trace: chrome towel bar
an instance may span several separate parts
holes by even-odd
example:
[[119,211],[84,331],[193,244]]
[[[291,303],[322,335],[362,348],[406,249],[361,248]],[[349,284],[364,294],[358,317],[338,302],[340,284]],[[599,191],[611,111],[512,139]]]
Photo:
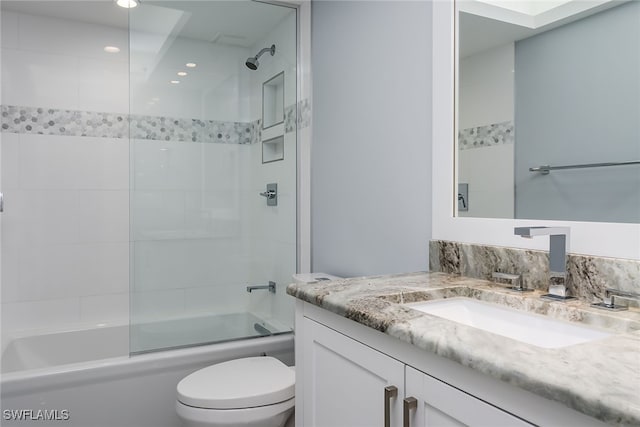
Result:
[[601,167],[616,166],[622,166],[629,165],[640,164],[640,161],[629,161],[627,162],[612,162],[600,163],[584,164],[570,165],[556,166],[542,165],[537,167],[533,167],[529,168],[529,172],[538,172],[544,175],[548,174],[552,170],[572,169],[589,168]]

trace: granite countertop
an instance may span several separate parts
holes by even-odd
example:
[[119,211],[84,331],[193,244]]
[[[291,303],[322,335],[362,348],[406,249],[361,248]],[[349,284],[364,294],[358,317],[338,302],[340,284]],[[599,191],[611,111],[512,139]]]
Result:
[[[443,273],[421,273],[347,279],[309,284],[290,284],[287,289],[288,294],[406,342],[543,397],[560,402],[573,409],[608,423],[640,425],[640,311],[636,309],[620,312],[609,312],[593,308],[581,301],[555,302],[539,298],[542,292],[517,293],[488,281]],[[580,322],[613,331],[613,335],[599,340],[553,349],[542,348],[417,311],[399,303],[464,296],[550,316],[557,319]]]

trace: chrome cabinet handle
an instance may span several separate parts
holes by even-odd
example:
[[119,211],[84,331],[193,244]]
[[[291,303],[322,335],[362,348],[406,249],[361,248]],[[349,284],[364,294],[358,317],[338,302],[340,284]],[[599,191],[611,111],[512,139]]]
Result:
[[403,426],[406,427],[410,427],[410,411],[413,410],[417,409],[417,399],[414,397],[408,397],[403,400]]
[[3,194],[4,193],[0,192],[0,212],[1,214],[4,210]]
[[391,399],[397,397],[398,393],[398,390],[396,386],[386,386],[384,390],[384,427],[391,427],[391,423],[390,416],[391,418],[390,411]]

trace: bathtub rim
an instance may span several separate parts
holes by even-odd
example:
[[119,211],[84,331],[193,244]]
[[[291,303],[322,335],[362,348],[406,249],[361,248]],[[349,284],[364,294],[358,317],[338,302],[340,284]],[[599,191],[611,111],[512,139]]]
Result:
[[110,381],[129,377],[133,375],[148,375],[156,372],[188,365],[202,364],[212,359],[213,355],[221,359],[230,359],[265,353],[284,351],[293,351],[294,343],[294,336],[293,332],[265,337],[246,338],[246,339],[140,354],[122,356],[43,368],[12,372],[0,375],[0,390],[3,397],[32,393],[35,384],[39,390],[47,390],[72,385],[102,381]]

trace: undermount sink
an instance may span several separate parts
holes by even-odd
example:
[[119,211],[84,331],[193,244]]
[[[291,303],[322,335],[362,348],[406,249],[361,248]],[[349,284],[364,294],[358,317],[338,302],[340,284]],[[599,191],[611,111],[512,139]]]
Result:
[[402,305],[425,313],[443,318],[543,348],[559,348],[604,338],[613,334],[596,329],[550,318],[542,315],[528,313],[501,306],[467,298],[448,298],[450,299],[435,300],[404,304]]

